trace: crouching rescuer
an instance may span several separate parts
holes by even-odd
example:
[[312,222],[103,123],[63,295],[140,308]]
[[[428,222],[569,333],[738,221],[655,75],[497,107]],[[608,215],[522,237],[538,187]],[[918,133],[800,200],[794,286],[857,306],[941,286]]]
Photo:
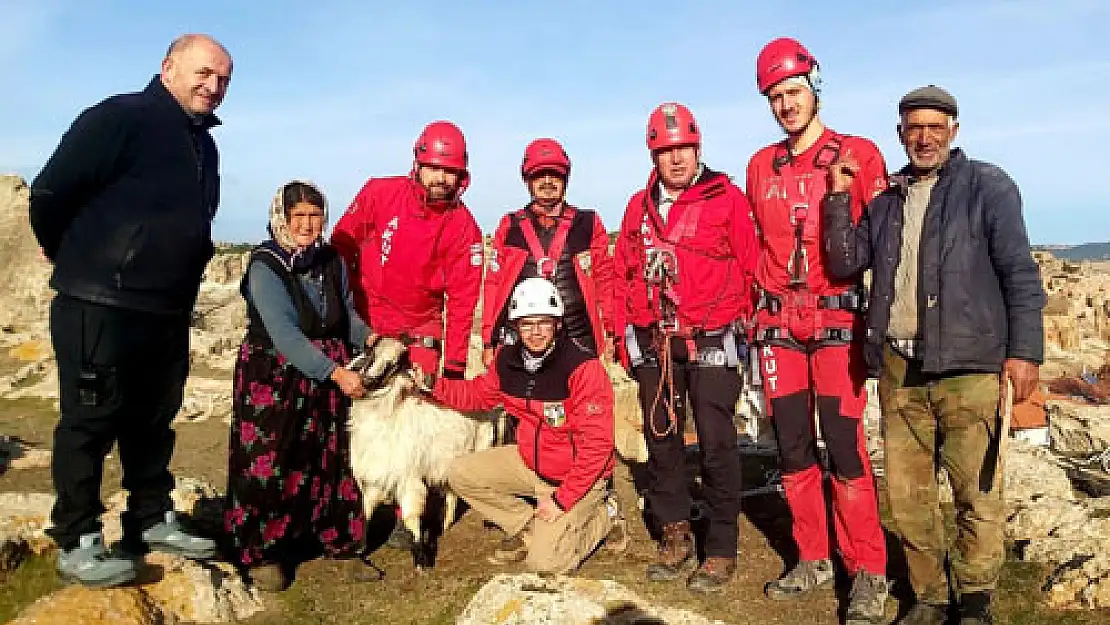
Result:
[[[507,535],[488,560],[495,564],[522,562],[531,570],[543,573],[563,573],[573,570],[604,541],[607,548],[622,551],[628,543],[626,527],[610,485],[615,461],[613,391],[603,364],[581,343],[566,336],[562,324],[564,307],[555,284],[539,277],[524,279],[512,292],[507,318],[521,338],[519,343],[498,347],[488,372],[472,380],[438,379],[432,392],[433,398],[455,409],[465,411],[489,410],[499,405],[519,421],[516,444],[501,446],[457,458],[448,469],[448,486],[485,519],[499,526]],[[420,385],[427,383],[427,375],[416,365],[413,373]]]

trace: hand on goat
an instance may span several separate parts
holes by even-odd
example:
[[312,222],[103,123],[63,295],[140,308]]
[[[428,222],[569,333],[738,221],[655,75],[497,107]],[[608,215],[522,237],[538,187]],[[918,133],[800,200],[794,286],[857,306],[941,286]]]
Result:
[[381,336],[378,333],[371,331],[368,335],[365,344],[365,348],[372,349]]
[[336,367],[333,371],[330,377],[339,387],[342,392],[349,397],[355,398],[359,398],[365,395],[366,391],[362,383],[360,375],[343,367]]
[[546,497],[541,497],[537,502],[535,517],[546,522],[554,522],[564,515],[565,513],[554,500],[554,495]]

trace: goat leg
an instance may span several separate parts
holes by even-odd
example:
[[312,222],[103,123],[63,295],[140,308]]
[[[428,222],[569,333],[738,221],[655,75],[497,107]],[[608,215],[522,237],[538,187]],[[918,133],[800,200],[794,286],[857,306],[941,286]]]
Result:
[[385,492],[381,489],[369,483],[362,480],[357,480],[361,492],[362,502],[365,517],[368,521],[371,518],[378,506],[385,502],[387,498]]
[[447,530],[454,523],[456,516],[458,497],[455,493],[448,488],[443,489],[444,497],[444,514],[442,530],[445,534]]
[[428,489],[421,480],[413,479],[407,479],[399,485],[398,499],[401,510],[401,521],[415,539],[413,548],[414,563],[419,571],[429,566],[431,558],[428,552],[428,537],[422,526],[422,518],[425,512]]

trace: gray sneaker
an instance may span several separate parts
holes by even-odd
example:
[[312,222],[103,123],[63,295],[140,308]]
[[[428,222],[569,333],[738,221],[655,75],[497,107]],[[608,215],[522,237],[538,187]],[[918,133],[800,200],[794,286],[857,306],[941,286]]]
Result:
[[215,541],[187,532],[176,519],[175,511],[166,511],[163,521],[143,531],[141,535],[142,540],[151,550],[180,555],[189,559],[202,560],[214,558],[217,554],[217,547]]
[[59,551],[56,568],[63,579],[91,587],[103,588],[121,585],[134,580],[136,576],[136,565],[131,559],[112,554],[105,548],[101,534],[99,532],[80,535],[78,546],[72,549]]
[[884,610],[889,591],[889,585],[885,576],[872,574],[861,570],[855,577],[849,597],[849,604],[846,616],[845,625],[877,625],[884,622]]
[[794,568],[781,578],[766,584],[765,593],[771,600],[784,600],[795,599],[820,589],[833,588],[835,581],[835,573],[830,558],[819,560],[802,560]]

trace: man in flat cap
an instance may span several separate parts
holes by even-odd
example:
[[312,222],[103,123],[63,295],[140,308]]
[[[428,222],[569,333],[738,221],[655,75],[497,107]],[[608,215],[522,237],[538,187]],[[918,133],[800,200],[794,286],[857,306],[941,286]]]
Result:
[[[857,226],[852,226],[848,193],[859,164],[843,159],[830,169],[827,194],[823,202],[824,240],[831,272],[846,277],[873,269],[865,353],[870,374],[879,378],[879,393],[884,419],[886,478],[893,529],[902,541],[917,602],[899,623],[910,625],[944,624],[951,596],[957,597],[959,625],[993,624],[990,603],[1004,558],[1004,521],[1001,461],[1008,406],[1027,397],[1036,385],[1043,356],[1042,310],[1045,300],[1038,268],[1031,255],[1018,187],[1000,167],[968,158],[960,148],[950,148],[958,130],[956,99],[942,89],[932,85],[913,90],[900,100],[898,133],[910,162],[891,181],[891,187],[874,199]],[[952,485],[956,512],[956,539],[952,554],[947,552],[936,475],[939,468],[944,468]]]

